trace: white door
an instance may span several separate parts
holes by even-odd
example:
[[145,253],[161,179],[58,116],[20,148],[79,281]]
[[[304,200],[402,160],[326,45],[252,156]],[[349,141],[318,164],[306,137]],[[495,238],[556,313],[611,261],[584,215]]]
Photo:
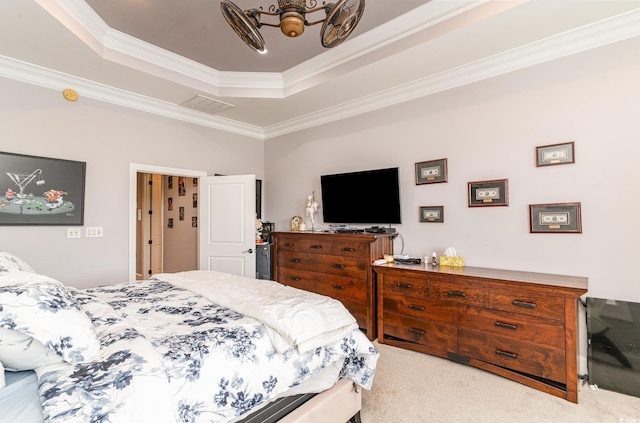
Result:
[[255,175],[236,175],[234,176],[213,176],[200,178],[199,191],[200,222],[199,239],[199,270],[214,270],[254,278],[256,274],[255,248],[256,190]]

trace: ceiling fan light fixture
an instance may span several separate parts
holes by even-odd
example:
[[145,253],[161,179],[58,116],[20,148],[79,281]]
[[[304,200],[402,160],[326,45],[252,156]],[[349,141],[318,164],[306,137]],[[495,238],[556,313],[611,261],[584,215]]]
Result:
[[304,21],[304,16],[297,12],[286,12],[280,15],[280,28],[282,33],[287,36],[293,38],[300,36],[304,31],[305,22]]
[[[243,11],[230,0],[220,0],[221,11],[227,22],[241,39],[251,48],[260,53],[267,53],[264,40],[258,30],[263,26],[278,27],[285,36],[292,37],[297,37],[304,33],[305,27],[317,24],[323,23],[320,35],[322,45],[326,48],[332,48],[343,42],[353,31],[361,19],[365,5],[365,0],[339,0],[335,3],[331,3],[316,7],[318,0],[308,0],[313,7],[307,8],[307,0],[278,0],[278,9],[272,4],[266,12],[262,7]],[[306,19],[306,15],[322,10],[326,13],[326,19],[309,23]],[[260,19],[262,14],[279,17],[279,24],[264,23]]]

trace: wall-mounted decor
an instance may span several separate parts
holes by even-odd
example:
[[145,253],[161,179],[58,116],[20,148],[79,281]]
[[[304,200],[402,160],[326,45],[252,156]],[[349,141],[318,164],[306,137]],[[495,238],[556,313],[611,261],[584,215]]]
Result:
[[192,216],[192,226],[193,228],[197,228],[197,216]]
[[181,196],[185,196],[186,194],[185,177],[179,176],[178,179],[178,195]]
[[573,203],[530,204],[530,233],[582,233],[581,214],[581,202]]
[[173,189],[173,176],[168,176],[168,189]]
[[198,202],[198,195],[197,193],[193,193],[192,196],[192,202],[193,208],[197,208]]
[[168,211],[172,211],[173,209],[173,199],[174,198],[170,197],[168,199]]
[[549,145],[536,147],[536,167],[555,165],[575,163],[574,142],[569,142],[565,143]]
[[444,206],[421,206],[419,210],[420,210],[420,222],[435,222],[440,223],[444,222]]
[[84,198],[86,163],[76,161],[0,152],[0,225],[83,225],[84,215]]
[[425,184],[447,182],[447,158],[435,160],[415,163],[416,185]]
[[182,221],[184,220],[185,216],[185,208],[184,206],[180,206],[179,209],[179,220]]
[[174,226],[174,220],[173,218],[169,218],[168,220],[168,224],[167,227],[169,228],[173,228]]
[[193,178],[192,184],[193,182],[193,187],[197,187],[198,185],[198,178]]
[[499,180],[491,180],[471,182],[468,183],[468,203],[469,207],[498,206],[508,206],[508,179],[501,179]]

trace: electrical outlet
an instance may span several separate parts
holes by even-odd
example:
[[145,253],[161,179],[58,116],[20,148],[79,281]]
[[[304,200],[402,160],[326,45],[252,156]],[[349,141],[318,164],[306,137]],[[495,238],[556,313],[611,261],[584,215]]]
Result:
[[98,237],[103,237],[103,227],[86,227],[86,236],[87,238]]
[[67,228],[67,238],[81,238],[81,231],[80,227],[71,227]]

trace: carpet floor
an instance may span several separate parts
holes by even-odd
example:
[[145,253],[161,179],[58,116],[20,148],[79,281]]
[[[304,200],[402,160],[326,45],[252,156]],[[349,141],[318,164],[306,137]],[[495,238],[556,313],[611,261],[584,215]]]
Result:
[[372,391],[362,391],[362,423],[485,423],[504,423],[508,422],[529,423],[579,422],[584,423],[640,423],[640,398],[603,390],[593,390],[587,385],[581,387],[578,398],[578,405],[479,369],[459,364],[437,357],[376,343],[375,346],[381,351]]

